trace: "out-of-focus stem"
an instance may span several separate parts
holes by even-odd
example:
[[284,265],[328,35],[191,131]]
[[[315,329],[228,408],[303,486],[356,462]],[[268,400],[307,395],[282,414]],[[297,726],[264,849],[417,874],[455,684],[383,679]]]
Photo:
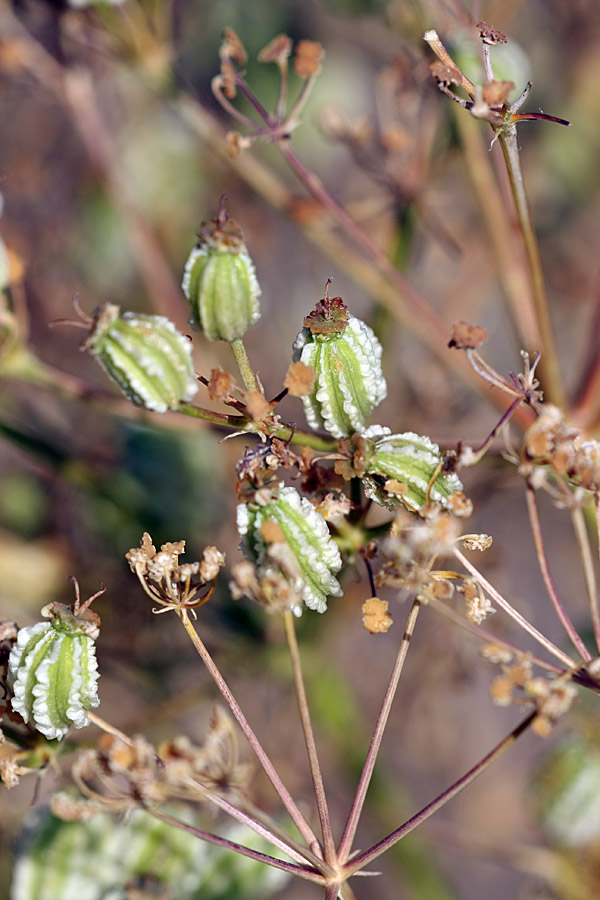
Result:
[[194,646],[251,746],[259,761],[290,816],[309,847],[318,844],[318,840],[281,780],[274,767],[248,722],[232,693],[201,639],[190,621],[186,611],[181,611],[180,619]]
[[295,691],[309,762],[323,839],[323,848],[325,861],[330,865],[335,866],[337,859],[327,800],[314,737],[302,671],[299,650],[296,636],[293,613],[286,611],[283,615],[284,626],[293,673]]
[[463,110],[453,107],[456,113],[454,117],[462,142],[468,176],[472,184],[496,259],[499,277],[510,313],[509,318],[520,347],[531,351],[538,350],[542,343],[532,303],[531,286],[525,266],[525,261],[515,245],[514,232],[508,219],[506,209],[496,181],[488,149],[484,144],[484,138],[481,133],[481,126]]
[[546,589],[556,613],[568,637],[583,660],[587,661],[591,660],[591,655],[576,630],[566,612],[559,598],[550,573],[544,547],[534,488],[528,484],[526,490],[526,499],[529,519],[533,537],[537,558]]
[[404,633],[386,691],[355,796],[338,850],[340,862],[345,864],[348,859],[374,768],[395,695],[402,670],[421,605],[419,600],[415,599],[411,608]]
[[346,864],[345,871],[348,877],[355,872],[360,870],[384,853],[423,822],[476,779],[480,775],[506,751],[531,724],[538,712],[534,711],[529,715],[487,755],[454,784],[428,805],[399,828],[370,849],[354,857],[350,862]]
[[279,860],[266,854],[251,849],[237,843],[205,831],[153,808],[147,808],[146,811],[155,818],[191,834],[208,843],[230,850],[254,860],[281,870],[306,880],[319,884],[324,884],[324,876],[313,870]]
[[520,163],[516,123],[504,125],[498,136],[507,168],[517,215],[529,264],[534,304],[537,322],[542,342],[540,349],[542,356],[540,363],[540,378],[546,399],[565,409],[566,397],[551,327],[545,286],[538,245],[532,221]]

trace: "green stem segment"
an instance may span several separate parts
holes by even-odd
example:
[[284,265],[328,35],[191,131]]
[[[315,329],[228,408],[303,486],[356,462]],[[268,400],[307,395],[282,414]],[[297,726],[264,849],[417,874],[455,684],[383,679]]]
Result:
[[246,391],[254,391],[258,390],[257,382],[249,361],[243,342],[241,338],[237,338],[229,343],[234,354]]

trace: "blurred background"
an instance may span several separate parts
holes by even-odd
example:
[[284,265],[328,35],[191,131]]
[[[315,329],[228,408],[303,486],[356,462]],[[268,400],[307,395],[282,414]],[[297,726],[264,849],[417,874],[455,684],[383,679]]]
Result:
[[[421,324],[380,288],[376,270],[356,271],[356,248],[289,169],[275,145],[258,142],[236,159],[226,154],[225,133],[234,125],[210,93],[223,29],[234,28],[248,50],[247,79],[267,109],[277,100],[276,66],[258,64],[257,54],[276,34],[319,41],[325,49],[323,68],[291,147],[448,326],[461,319],[481,324],[490,332],[484,355],[502,374],[522,368],[508,282],[521,265],[499,147],[490,148],[492,132],[435,90],[422,33],[434,27],[474,81],[482,79],[475,22],[484,18],[510,38],[497,75],[516,82],[516,97],[531,77],[534,86],[524,108],[570,119],[571,129],[544,122],[524,123],[519,132],[522,162],[541,249],[560,364],[572,403],[598,350],[600,7],[591,0],[464,0],[194,0],[154,0],[74,9],[58,1],[6,0],[0,11],[0,231],[12,287],[0,328],[0,607],[0,616],[28,626],[50,600],[72,601],[67,575],[77,575],[84,597],[107,586],[96,607],[104,625],[99,645],[101,714],[129,734],[142,731],[153,743],[179,732],[203,739],[216,693],[174,616],[155,619],[123,556],[149,530],[156,544],[185,538],[189,561],[210,541],[227,552],[229,565],[240,559],[235,524],[235,465],[249,440],[241,436],[219,444],[223,433],[173,414],[158,417],[132,408],[113,391],[91,358],[78,352],[82,331],[49,323],[74,316],[72,297],[89,313],[106,300],[131,310],[165,314],[186,331],[187,311],[179,280],[201,220],[215,217],[220,195],[243,230],[262,285],[262,319],[246,335],[246,348],[270,398],[281,390],[294,339],[329,278],[352,312],[370,322],[382,340],[389,396],[372,421],[429,435],[443,446],[481,442],[499,417],[486,389],[464,380],[453,355],[436,336],[424,344]],[[567,740],[593,745],[600,731],[594,698],[582,697],[566,725],[548,744],[529,734],[506,757],[420,831],[381,859],[382,877],[355,881],[360,900],[488,900],[592,897],[599,890],[598,844],[590,839],[573,848],[545,826],[531,778],[551,746]],[[483,756],[519,720],[519,710],[499,710],[488,697],[493,670],[477,656],[477,642],[426,610],[418,624],[356,846],[366,848],[414,813]],[[370,592],[363,568],[346,572],[345,595],[323,617],[306,614],[298,625],[336,834],[341,832],[409,606],[405,598],[387,594],[396,624],[387,635],[371,636],[361,626],[360,605]],[[311,792],[279,624],[248,603],[231,601],[225,579],[200,618],[201,633],[294,797],[308,806]],[[494,535],[484,566],[489,579],[551,639],[564,643],[539,579],[520,478],[496,453],[462,479],[476,509],[469,529]],[[583,583],[568,517],[542,500],[544,535],[556,585],[580,631],[588,628]],[[8,896],[14,843],[33,802],[47,796],[61,779],[49,770],[38,786],[29,778],[2,799],[0,895]],[[229,349],[194,336],[194,365],[206,377],[215,365],[233,369]],[[504,257],[489,225],[489,209],[498,196],[508,210]],[[45,370],[2,364],[25,341]],[[317,897],[318,888],[291,882],[280,894],[290,900]],[[303,428],[300,401],[286,398],[279,411]],[[273,812],[277,805],[265,782],[256,778],[257,801]],[[515,637],[508,624],[497,620],[498,634]],[[211,406],[202,390],[194,402]],[[301,83],[291,76],[292,98]]]

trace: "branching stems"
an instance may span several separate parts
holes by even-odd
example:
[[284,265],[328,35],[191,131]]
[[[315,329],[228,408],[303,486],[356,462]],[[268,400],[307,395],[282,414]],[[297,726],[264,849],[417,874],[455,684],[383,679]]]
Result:
[[490,596],[494,602],[550,653],[557,658],[570,670],[578,669],[577,663],[555,645],[524,618],[485,578],[462,553],[458,548],[454,548],[453,552],[456,557]]
[[353,803],[349,814],[338,850],[339,859],[342,863],[346,863],[350,854],[356,831],[388,719],[417,619],[421,604],[419,600],[415,599],[411,608],[404,633],[385,694]]
[[181,621],[194,646],[251,746],[260,763],[297,828],[309,847],[318,845],[318,840],[278,775],[271,761],[264,750],[216,665],[192,624],[186,611],[180,611],[179,616]]
[[337,861],[337,857],[324,785],[315,742],[302,671],[299,650],[296,635],[293,615],[289,610],[283,613],[284,628],[292,667],[295,690],[300,718],[304,735],[323,839],[323,848],[325,861],[330,865],[334,866]]

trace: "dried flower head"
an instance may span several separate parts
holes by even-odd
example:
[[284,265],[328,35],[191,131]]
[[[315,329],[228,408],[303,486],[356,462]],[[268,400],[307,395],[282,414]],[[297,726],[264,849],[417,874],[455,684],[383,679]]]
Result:
[[185,541],[162,544],[160,551],[156,550],[148,533],[144,533],[140,547],[132,549],[125,555],[131,569],[137,576],[145,591],[162,608],[152,610],[157,614],[170,610],[182,612],[201,606],[211,597],[214,590],[217,576],[225,561],[225,556],[214,546],[205,547],[200,561],[179,565],[179,556],[185,551]]

